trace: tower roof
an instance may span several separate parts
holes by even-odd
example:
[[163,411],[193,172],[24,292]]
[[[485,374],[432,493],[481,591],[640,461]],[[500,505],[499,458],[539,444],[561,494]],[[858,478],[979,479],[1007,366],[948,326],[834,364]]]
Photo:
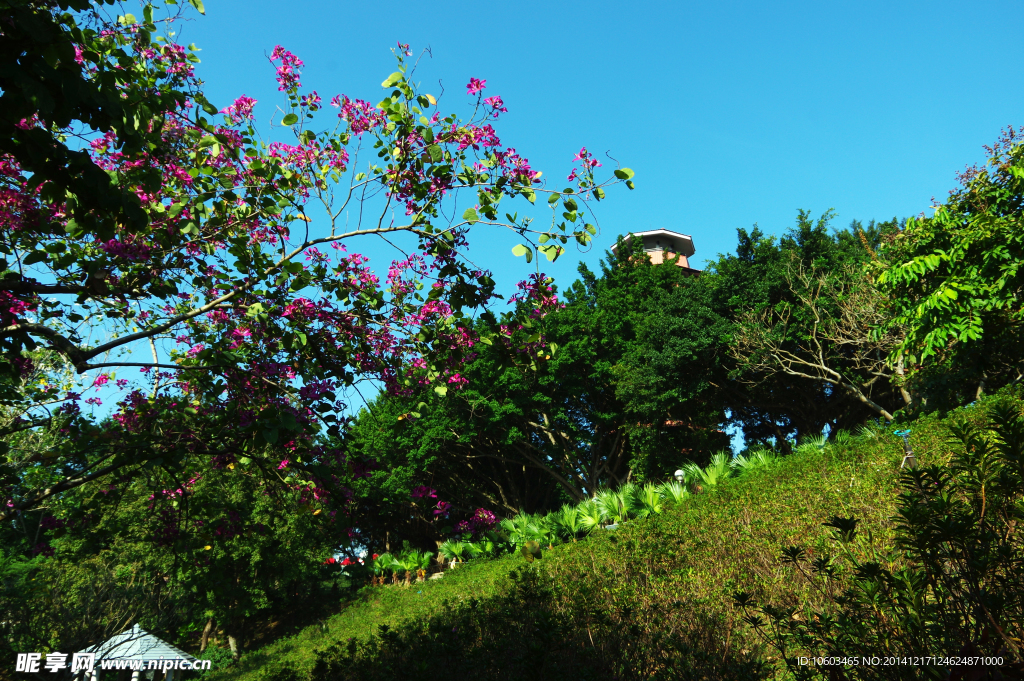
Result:
[[[632,236],[643,238],[645,245],[650,240],[655,238],[666,242],[666,249],[673,252],[688,258],[694,254],[695,250],[691,236],[670,230],[664,229],[657,229],[648,231],[632,232],[623,237],[628,238]],[[617,254],[617,243],[611,246],[611,251]]]

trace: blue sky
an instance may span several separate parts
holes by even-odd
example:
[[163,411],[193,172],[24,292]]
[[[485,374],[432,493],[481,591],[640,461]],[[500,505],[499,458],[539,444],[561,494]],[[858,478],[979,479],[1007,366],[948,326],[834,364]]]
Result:
[[[603,155],[605,151],[636,171],[636,191],[613,191],[597,213],[603,233],[587,254],[571,250],[556,263],[542,266],[563,287],[574,280],[580,259],[594,267],[618,233],[664,227],[692,235],[697,251],[691,266],[735,248],[735,229],[754,225],[778,235],[793,224],[798,209],[838,211],[834,225],[919,214],[954,186],[956,170],[983,159],[982,145],[993,142],[1002,126],[1024,124],[1024,97],[1019,66],[1024,56],[1024,15],[1016,2],[883,2],[551,3],[529,8],[502,3],[347,3],[310,0],[229,2],[206,0],[206,15],[179,26],[179,40],[201,47],[199,72],[214,103],[224,107],[242,93],[258,98],[257,117],[265,125],[282,99],[266,56],[280,43],[305,60],[302,83],[326,99],[339,92],[376,102],[382,97],[381,81],[395,69],[390,49],[398,40],[432,52],[417,71],[427,91],[444,94],[441,110],[466,113],[465,85],[471,77],[487,79],[486,95],[501,94],[509,110],[497,127],[504,143],[515,147],[560,188],[576,151],[583,145]],[[515,236],[483,230],[470,241],[473,260],[493,270],[506,297],[533,268],[510,253]],[[384,269],[395,254],[374,238],[348,247],[371,256]]]
[[[983,158],[981,146],[994,140],[1003,125],[1024,123],[1024,97],[1019,68],[1024,50],[1024,14],[1011,2],[886,2],[550,3],[528,8],[505,3],[348,3],[307,0],[230,2],[209,0],[205,16],[180,27],[180,40],[198,44],[208,96],[221,107],[242,93],[258,98],[257,117],[265,122],[281,99],[265,56],[279,43],[304,59],[303,84],[327,98],[337,93],[379,101],[381,80],[394,70],[390,48],[399,40],[433,51],[417,72],[429,92],[445,91],[442,111],[467,105],[464,87],[470,76],[487,79],[487,94],[500,94],[510,110],[498,127],[501,137],[562,186],[574,153],[582,146],[611,155],[636,171],[636,192],[614,191],[598,213],[603,233],[596,248],[587,254],[573,252],[543,269],[564,284],[572,280],[579,259],[594,265],[617,233],[660,227],[692,234],[697,250],[693,265],[735,247],[735,229],[755,224],[776,235],[792,225],[798,208],[838,211],[837,224],[918,214],[954,186],[954,172]],[[474,258],[494,269],[504,293],[531,269],[509,252],[516,239],[489,232],[472,241]],[[373,242],[361,249],[380,259],[391,259]]]

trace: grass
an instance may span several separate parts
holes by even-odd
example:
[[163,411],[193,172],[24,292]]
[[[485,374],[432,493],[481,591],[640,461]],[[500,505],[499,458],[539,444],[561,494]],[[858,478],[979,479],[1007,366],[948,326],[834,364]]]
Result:
[[[545,550],[542,559],[529,565],[521,555],[470,561],[440,579],[410,586],[365,587],[336,614],[317,625],[246,654],[238,665],[211,674],[216,681],[254,681],[265,679],[370,679],[391,672],[405,679],[416,669],[427,673],[471,673],[480,679],[521,678],[524,673],[541,678],[767,678],[775,663],[732,608],[731,595],[742,588],[760,601],[789,606],[815,600],[804,578],[779,560],[782,547],[799,544],[814,552],[823,550],[830,534],[821,524],[834,515],[855,516],[879,549],[890,543],[902,450],[901,439],[870,427],[839,445],[803,447],[789,457],[716,484],[650,518],[629,520],[614,531],[598,530],[585,539]],[[947,461],[947,421],[929,415],[911,424],[911,442],[921,464]],[[980,413],[977,405],[960,412]]]

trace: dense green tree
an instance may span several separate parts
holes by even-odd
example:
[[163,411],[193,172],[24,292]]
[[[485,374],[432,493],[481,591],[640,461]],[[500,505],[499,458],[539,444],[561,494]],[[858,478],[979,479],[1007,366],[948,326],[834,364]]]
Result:
[[[860,271],[878,247],[883,235],[895,229],[896,222],[864,225],[856,221],[846,230],[831,230],[831,210],[815,220],[807,211],[799,211],[796,225],[779,239],[767,236],[756,227],[752,231],[738,230],[737,253],[720,256],[700,279],[709,290],[713,308],[733,325],[728,358],[721,358],[720,366],[726,370],[714,380],[719,393],[714,399],[729,411],[731,421],[741,427],[748,443],[772,441],[787,450],[789,440],[820,435],[827,425],[834,432],[879,415],[878,411],[825,375],[787,372],[780,361],[764,361],[769,348],[805,358],[814,338],[828,348],[825,355],[843,363],[850,352],[834,340],[821,339],[819,316],[839,315],[845,287],[863,277]],[[904,403],[895,382],[887,379],[870,382],[871,401],[893,410]],[[874,378],[870,368],[845,366],[852,382],[862,386]],[[824,278],[830,278],[832,290],[830,302],[814,297]],[[741,332],[753,326],[764,332],[752,346],[750,340],[755,334]],[[876,298],[866,306],[873,310]]]
[[1010,127],[988,151],[985,167],[973,166],[960,175],[961,184],[930,217],[921,216],[908,221],[905,228],[886,239],[880,253],[878,282],[890,302],[887,327],[904,326],[907,334],[892,353],[892,363],[905,363],[915,379],[916,388],[932,408],[943,408],[970,401],[1024,375],[1024,267],[1024,143],[1019,132]]
[[176,472],[153,467],[143,475],[123,476],[104,486],[81,486],[48,506],[23,514],[2,535],[8,570],[14,579],[4,591],[3,614],[11,630],[6,641],[12,653],[31,649],[83,646],[137,623],[175,639],[209,621],[225,634],[235,652],[252,635],[258,624],[287,616],[296,607],[316,609],[316,598],[322,599],[328,578],[341,575],[323,563],[350,542],[347,497],[342,493],[327,495],[304,484],[284,464],[280,472],[285,485],[271,485],[247,464],[224,463],[179,477]]
[[428,389],[403,397],[382,396],[361,413],[352,431],[351,446],[378,468],[367,477],[365,494],[386,502],[388,516],[428,534],[443,527],[432,507],[410,497],[417,486],[427,485],[465,514],[480,505],[504,512],[546,510],[593,495],[598,489],[632,480],[664,477],[688,459],[701,460],[728,443],[720,428],[722,412],[695,399],[708,386],[704,364],[724,341],[724,324],[705,305],[683,293],[692,287],[692,276],[681,267],[652,265],[638,240],[609,255],[599,277],[585,267],[560,302],[554,290],[517,299],[517,310],[501,319],[485,318],[478,321],[484,341],[461,372],[465,385],[442,396]]

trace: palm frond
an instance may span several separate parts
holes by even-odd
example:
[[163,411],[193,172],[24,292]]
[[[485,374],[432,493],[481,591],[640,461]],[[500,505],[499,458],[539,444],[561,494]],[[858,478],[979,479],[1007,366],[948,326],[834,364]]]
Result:
[[670,501],[677,504],[685,500],[689,493],[684,484],[674,480],[663,483],[658,488],[666,501]]
[[594,500],[588,500],[578,505],[577,509],[579,513],[579,520],[583,530],[588,532],[592,531],[600,526],[603,520],[601,512]]

